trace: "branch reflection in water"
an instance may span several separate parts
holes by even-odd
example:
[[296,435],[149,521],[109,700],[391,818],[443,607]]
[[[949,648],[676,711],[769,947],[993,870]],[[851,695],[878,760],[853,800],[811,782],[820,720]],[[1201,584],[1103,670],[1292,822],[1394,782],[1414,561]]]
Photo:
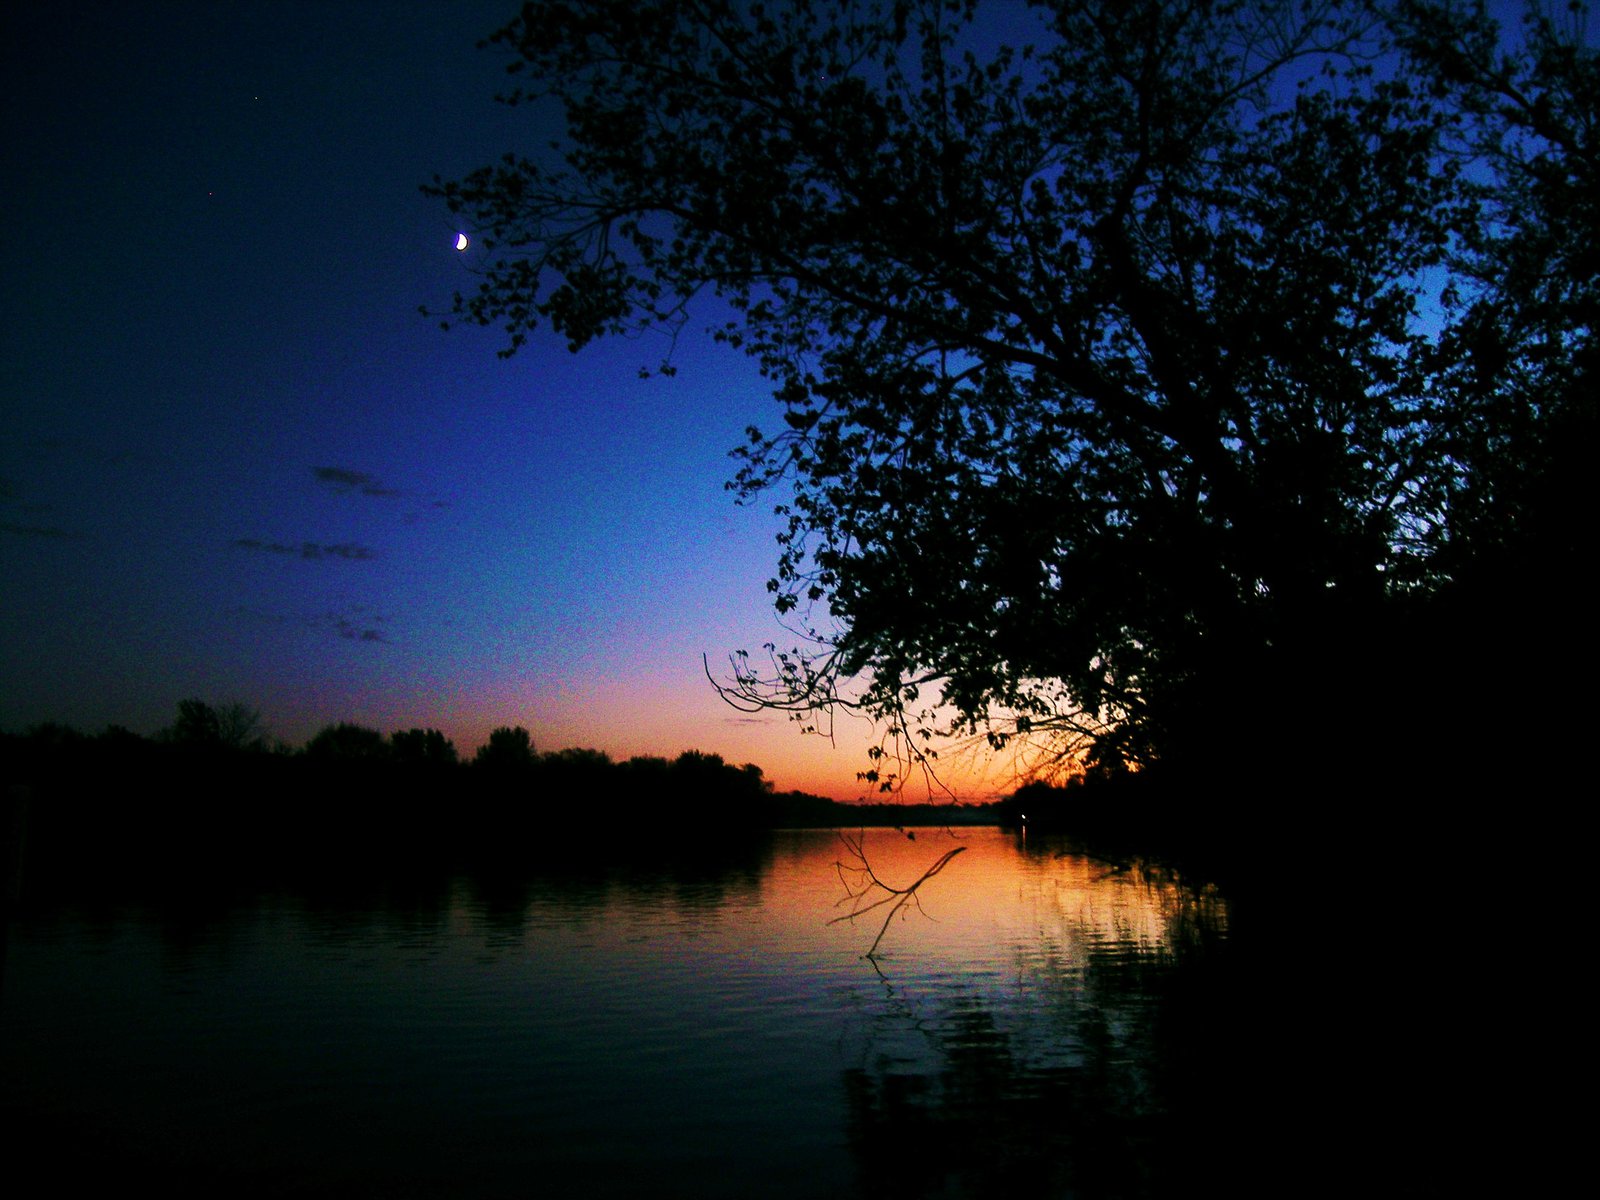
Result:
[[[944,869],[953,858],[965,850],[966,846],[958,846],[943,853],[908,887],[898,888],[886,883],[876,874],[863,848],[864,832],[851,835],[841,831],[838,835],[852,862],[836,862],[835,868],[846,893],[839,903],[851,906],[848,912],[832,920],[830,924],[848,923],[887,904],[888,910],[880,928],[864,958],[876,965],[876,952],[894,917],[911,905],[922,911],[919,889]],[[915,840],[915,832],[907,832],[908,839]]]
[[[970,859],[996,888],[968,879],[960,897],[945,897],[938,910],[955,928],[938,930],[964,946],[989,924],[1006,969],[985,971],[980,953],[969,958],[972,972],[954,971],[921,939],[914,952],[901,945],[886,968],[870,958],[881,979],[881,1001],[861,1013],[864,1037],[843,1074],[851,1149],[863,1193],[879,1197],[968,1196],[1151,1196],[1176,1194],[1242,1177],[1258,1165],[1243,1160],[1224,1081],[1193,1076],[1222,1063],[1199,1052],[1209,1038],[1223,1060],[1238,1049],[1215,1020],[1211,967],[1227,939],[1227,905],[1213,889],[1192,888],[1158,869],[1128,863],[1112,869],[1039,841],[1004,866]],[[1199,1004],[1187,1019],[1177,1010]]]

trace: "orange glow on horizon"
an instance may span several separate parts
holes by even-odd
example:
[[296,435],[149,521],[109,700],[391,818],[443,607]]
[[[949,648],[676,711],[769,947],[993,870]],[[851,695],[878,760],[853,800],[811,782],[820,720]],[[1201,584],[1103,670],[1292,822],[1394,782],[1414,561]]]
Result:
[[[506,672],[503,663],[457,682],[447,693],[419,682],[411,694],[320,696],[321,710],[310,710],[300,696],[289,700],[292,711],[264,704],[264,716],[271,731],[291,745],[302,745],[324,726],[345,720],[389,733],[410,728],[439,728],[452,742],[463,760],[469,761],[495,728],[520,725],[530,731],[537,752],[594,748],[621,762],[633,757],[675,758],[689,749],[719,755],[732,765],[756,764],[777,790],[806,792],[842,802],[907,803],[985,802],[1010,793],[1021,783],[1014,756],[967,747],[957,751],[947,747],[933,765],[938,778],[928,779],[917,765],[869,758],[880,737],[867,720],[844,715],[835,723],[832,737],[803,732],[799,724],[778,713],[744,714],[726,705],[708,685],[698,662],[676,671],[630,680],[602,676],[560,680]],[[901,775],[890,793],[857,777],[872,767]]]

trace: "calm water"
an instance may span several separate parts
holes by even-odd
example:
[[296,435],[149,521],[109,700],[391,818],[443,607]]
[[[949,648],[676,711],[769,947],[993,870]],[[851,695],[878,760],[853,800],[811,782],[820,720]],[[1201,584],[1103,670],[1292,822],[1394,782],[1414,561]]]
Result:
[[[922,908],[892,922],[875,965],[863,959],[881,920],[839,922],[841,844],[827,831],[783,833],[757,848],[684,867],[649,861],[396,883],[378,870],[359,886],[235,887],[231,896],[169,889],[156,899],[117,894],[28,910],[12,927],[3,993],[3,1101],[19,1158],[68,1177],[107,1174],[305,1194],[542,1195],[558,1185],[585,1195],[843,1197],[1159,1195],[1191,1189],[1278,1156],[1313,1180],[1322,1168],[1283,1146],[1297,1123],[1261,1124],[1282,1103],[1270,1079],[1279,1058],[1309,1070],[1298,1030],[1270,1019],[1283,1005],[1231,966],[1230,912],[1222,898],[1134,870],[1118,874],[1052,844],[979,829],[958,834],[965,849],[922,893]],[[927,829],[913,840],[893,831],[868,831],[866,849],[880,876],[907,884],[954,842]],[[531,858],[582,860],[586,847],[538,847]]]

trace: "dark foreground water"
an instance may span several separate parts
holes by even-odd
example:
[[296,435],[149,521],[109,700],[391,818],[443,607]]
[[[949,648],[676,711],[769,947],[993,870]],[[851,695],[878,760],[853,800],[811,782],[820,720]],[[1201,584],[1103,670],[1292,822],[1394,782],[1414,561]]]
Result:
[[1370,1195],[1426,1190],[1455,1143],[1424,1136],[1438,1098],[1406,1091],[1439,1077],[1436,1061],[1403,1062],[1371,1031],[1415,1019],[1409,1001],[1339,949],[1310,954],[1285,920],[1241,962],[1237,916],[1220,894],[1137,869],[1118,872],[1049,843],[989,832],[868,831],[866,853],[884,879],[904,885],[955,844],[966,847],[922,892],[922,907],[891,923],[876,963],[863,959],[881,920],[838,923],[843,848],[834,834],[806,830],[681,866],[646,855],[601,866],[602,846],[530,847],[531,866],[484,876],[405,876],[369,866],[359,882],[109,889],[95,896],[28,906],[11,927],[1,1006],[7,1179],[158,1181],[168,1194],[193,1188],[335,1195],[816,1197],[1109,1196],[1324,1193],[1364,1180]]

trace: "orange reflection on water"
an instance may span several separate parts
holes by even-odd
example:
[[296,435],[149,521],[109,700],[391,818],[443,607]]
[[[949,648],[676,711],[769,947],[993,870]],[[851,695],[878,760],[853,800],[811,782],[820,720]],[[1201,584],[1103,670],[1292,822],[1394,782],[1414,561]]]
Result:
[[[1027,956],[1077,954],[1116,945],[1122,953],[1168,955],[1190,939],[1198,924],[1217,936],[1226,932],[1226,905],[1213,889],[1196,889],[1157,869],[1134,866],[1120,868],[1075,854],[1062,842],[1033,840],[991,829],[874,829],[848,835],[859,839],[864,862],[857,859],[847,841],[818,839],[811,847],[811,871],[834,870],[830,919],[887,897],[860,873],[864,865],[888,888],[908,889],[948,851],[961,848],[946,867],[919,887],[914,902],[906,904],[890,921],[879,955],[965,955],[974,962],[992,963],[999,947]],[[864,954],[882,925],[892,902],[843,923]]]

